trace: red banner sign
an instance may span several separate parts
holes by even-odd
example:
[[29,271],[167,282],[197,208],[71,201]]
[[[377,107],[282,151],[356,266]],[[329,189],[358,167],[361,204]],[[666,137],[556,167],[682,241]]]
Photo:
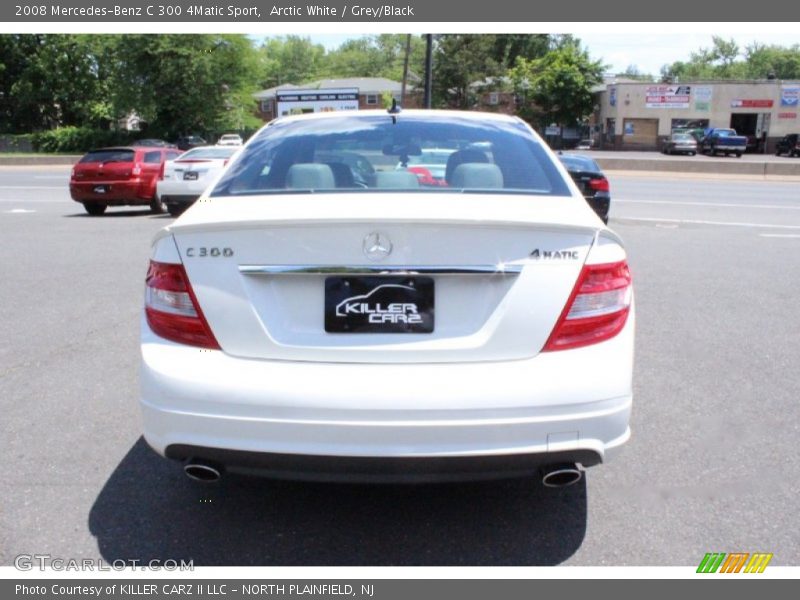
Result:
[[773,107],[774,101],[770,99],[737,99],[731,101],[731,108],[769,108]]

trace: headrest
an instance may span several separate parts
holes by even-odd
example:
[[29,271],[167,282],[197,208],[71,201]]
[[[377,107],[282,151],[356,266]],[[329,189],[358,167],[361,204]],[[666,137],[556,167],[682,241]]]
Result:
[[489,161],[485,153],[481,151],[473,149],[468,149],[453,152],[448,159],[446,167],[445,176],[446,181],[452,186],[452,178],[457,166],[464,163],[488,163]]
[[464,163],[457,166],[453,174],[451,186],[455,188],[476,189],[503,189],[504,183],[502,172],[497,165],[488,163]]
[[334,176],[331,169],[327,164],[307,163],[299,163],[291,166],[288,170],[286,177],[286,187],[290,189],[334,189],[336,186]]

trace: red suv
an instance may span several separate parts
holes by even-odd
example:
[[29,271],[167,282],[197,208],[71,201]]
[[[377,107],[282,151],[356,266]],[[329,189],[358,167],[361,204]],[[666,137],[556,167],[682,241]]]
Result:
[[152,211],[158,213],[164,212],[165,208],[156,195],[156,184],[161,174],[164,162],[178,157],[182,152],[176,149],[160,147],[141,147],[136,146],[104,148],[89,151],[73,168],[70,181],[70,191],[72,199],[82,203],[86,211],[91,215],[102,215],[108,206],[137,205],[149,205]]

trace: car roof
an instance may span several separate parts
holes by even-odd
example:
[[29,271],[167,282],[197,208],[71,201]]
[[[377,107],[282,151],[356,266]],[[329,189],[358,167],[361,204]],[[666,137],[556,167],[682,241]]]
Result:
[[[89,153],[105,151],[134,151],[138,148],[143,148],[139,146],[110,146],[108,147],[93,148],[87,151],[87,155]],[[161,148],[159,147],[152,147],[155,148]]]

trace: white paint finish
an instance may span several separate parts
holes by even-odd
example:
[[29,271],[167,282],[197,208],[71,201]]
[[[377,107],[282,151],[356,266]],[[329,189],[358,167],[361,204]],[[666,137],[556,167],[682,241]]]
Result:
[[142,398],[147,441],[162,453],[167,444],[182,443],[251,451],[348,456],[442,456],[496,454],[546,451],[548,435],[568,431],[579,433],[572,448],[589,448],[601,453],[627,439],[631,394],[630,370],[633,350],[633,317],[620,335],[604,343],[580,349],[542,354],[530,360],[469,364],[349,365],[287,361],[241,360],[219,351],[204,351],[160,340],[143,324],[142,341]]

